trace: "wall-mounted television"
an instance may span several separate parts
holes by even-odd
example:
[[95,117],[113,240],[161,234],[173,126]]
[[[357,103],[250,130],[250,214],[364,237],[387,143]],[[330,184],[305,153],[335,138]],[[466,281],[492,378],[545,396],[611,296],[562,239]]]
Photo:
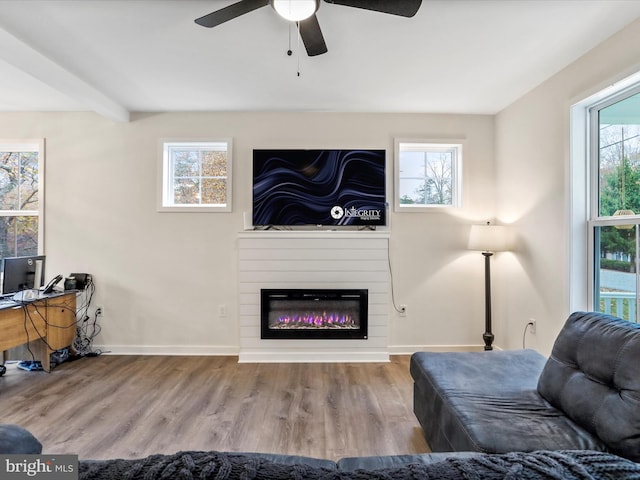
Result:
[[386,151],[366,149],[338,150],[332,149],[290,149],[274,150],[258,149],[253,151],[253,213],[252,218],[254,227],[301,226],[307,225],[322,226],[335,226],[374,227],[386,225]]

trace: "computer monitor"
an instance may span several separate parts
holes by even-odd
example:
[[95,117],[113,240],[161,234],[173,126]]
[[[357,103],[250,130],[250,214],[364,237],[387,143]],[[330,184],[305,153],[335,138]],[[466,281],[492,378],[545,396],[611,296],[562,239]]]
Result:
[[45,255],[39,256],[9,257],[3,259],[3,265],[2,294],[9,294],[18,292],[23,290],[42,287],[44,285],[45,259]]

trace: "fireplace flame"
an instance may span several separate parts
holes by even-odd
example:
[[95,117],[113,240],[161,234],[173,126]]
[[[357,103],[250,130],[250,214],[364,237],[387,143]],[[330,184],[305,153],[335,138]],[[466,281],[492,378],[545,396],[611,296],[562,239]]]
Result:
[[343,314],[332,312],[324,312],[320,313],[310,312],[298,315],[298,314],[283,315],[279,316],[275,325],[270,325],[270,328],[298,328],[303,327],[314,328],[335,328],[346,327],[357,328],[356,322],[352,316],[348,314]]

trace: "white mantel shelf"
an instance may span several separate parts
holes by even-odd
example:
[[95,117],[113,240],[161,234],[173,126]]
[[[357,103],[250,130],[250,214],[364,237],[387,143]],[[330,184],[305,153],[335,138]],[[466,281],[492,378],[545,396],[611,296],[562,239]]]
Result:
[[238,233],[238,239],[259,237],[270,238],[284,238],[288,239],[295,238],[354,238],[360,239],[365,238],[390,238],[390,232],[387,230],[364,230],[360,231],[348,230],[323,230],[320,229],[316,230],[248,230]]
[[[257,230],[240,232],[238,236],[240,337],[239,363],[278,362],[389,362],[389,319],[390,315],[388,253],[389,231],[350,231],[328,230],[309,231],[285,230]],[[260,338],[260,290],[264,288],[363,288],[369,290],[368,340],[264,340]]]

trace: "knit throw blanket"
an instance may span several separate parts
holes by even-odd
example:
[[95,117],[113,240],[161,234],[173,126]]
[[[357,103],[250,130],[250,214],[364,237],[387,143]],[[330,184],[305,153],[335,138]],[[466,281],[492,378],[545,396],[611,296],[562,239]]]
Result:
[[313,467],[302,464],[288,465],[265,460],[256,456],[215,452],[200,452],[192,451],[177,453],[173,455],[156,455],[134,460],[114,460],[79,463],[79,480],[178,480],[224,480],[228,479],[249,480],[294,480],[381,479],[461,480],[536,480],[546,479],[561,480],[640,480],[640,465],[607,453],[586,451],[568,451],[523,453],[519,452],[499,455],[482,455],[461,459],[453,458],[430,464],[413,464],[402,467],[373,470],[344,471]]

